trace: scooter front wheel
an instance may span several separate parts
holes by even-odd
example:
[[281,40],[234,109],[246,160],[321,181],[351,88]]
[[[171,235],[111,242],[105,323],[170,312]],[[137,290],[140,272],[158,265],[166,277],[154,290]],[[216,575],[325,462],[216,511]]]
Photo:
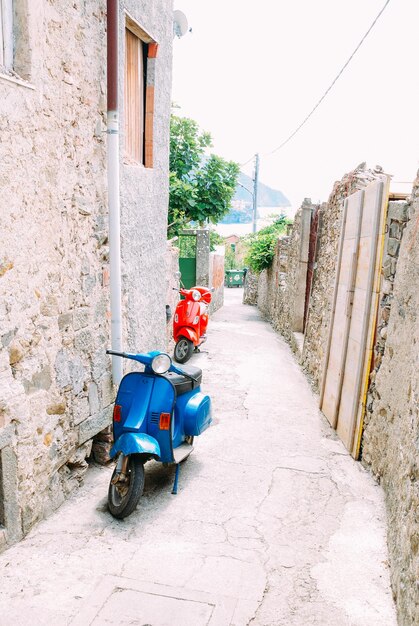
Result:
[[193,352],[194,346],[193,342],[185,337],[181,337],[176,344],[174,351],[174,359],[180,363],[184,363],[189,360]]
[[134,511],[139,501],[144,489],[144,466],[139,456],[134,454],[129,456],[128,462],[127,473],[124,481],[119,480],[114,485],[112,481],[116,478],[116,467],[113,473],[109,487],[108,494],[108,507],[112,515],[119,519],[125,518]]

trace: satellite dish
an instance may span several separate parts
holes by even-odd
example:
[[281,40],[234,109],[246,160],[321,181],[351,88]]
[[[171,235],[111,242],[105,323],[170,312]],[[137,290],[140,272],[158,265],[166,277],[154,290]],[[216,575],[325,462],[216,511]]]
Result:
[[173,12],[173,26],[174,36],[177,36],[179,38],[183,37],[188,31],[188,22],[186,17],[184,13],[178,9]]

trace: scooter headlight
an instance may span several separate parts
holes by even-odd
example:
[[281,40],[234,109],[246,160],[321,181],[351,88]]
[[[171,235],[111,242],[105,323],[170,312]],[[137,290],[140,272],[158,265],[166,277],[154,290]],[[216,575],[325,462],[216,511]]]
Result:
[[168,371],[170,367],[172,362],[170,356],[164,353],[163,353],[154,357],[151,363],[151,367],[154,373],[159,374],[164,374]]
[[193,290],[192,293],[192,297],[194,301],[199,301],[201,297],[201,293],[197,290]]

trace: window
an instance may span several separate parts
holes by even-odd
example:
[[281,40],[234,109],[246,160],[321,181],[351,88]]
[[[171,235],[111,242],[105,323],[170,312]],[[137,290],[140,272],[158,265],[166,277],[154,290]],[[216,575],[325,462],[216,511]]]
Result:
[[13,69],[13,0],[0,0],[0,70],[9,71]]
[[148,168],[153,167],[153,136],[155,59],[157,55],[157,44],[136,23],[128,19],[125,30],[125,60],[124,93],[125,141],[125,157],[129,163],[141,164]]

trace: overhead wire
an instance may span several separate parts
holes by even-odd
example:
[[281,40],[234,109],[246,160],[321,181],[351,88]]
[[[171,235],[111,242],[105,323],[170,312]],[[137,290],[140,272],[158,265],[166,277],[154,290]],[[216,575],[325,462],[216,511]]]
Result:
[[[384,5],[370,26],[365,34],[341,69],[325,92],[309,113],[294,131],[278,146],[271,151],[264,153],[263,156],[268,156],[282,149],[300,130],[304,126],[320,105],[326,97],[349,64],[372,30],[379,19],[390,2],[390,0],[386,0]],[[250,161],[253,157],[250,158],[244,165]]]

